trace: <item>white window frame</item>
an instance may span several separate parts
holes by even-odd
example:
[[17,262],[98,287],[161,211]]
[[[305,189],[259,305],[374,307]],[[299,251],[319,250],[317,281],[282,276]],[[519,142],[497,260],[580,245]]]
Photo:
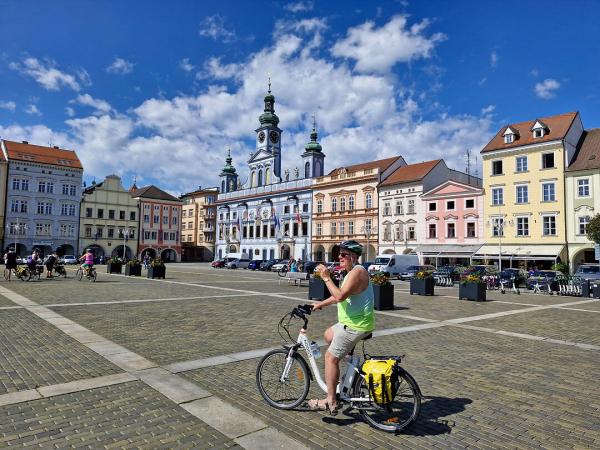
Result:
[[[556,215],[552,214],[545,214],[547,215],[542,215],[541,226],[542,224],[542,236],[557,236],[557,219]],[[554,233],[546,233],[546,222],[545,224],[546,219],[553,219],[554,225]]]
[[[577,180],[577,196],[581,198],[586,197],[590,197],[590,179],[588,178],[582,178]],[[587,191],[583,195],[582,193],[582,188]]]
[[526,156],[517,156],[515,159],[515,172],[520,173],[529,171],[528,170],[528,157]]
[[[541,197],[542,195],[541,201],[544,202],[555,202],[556,200],[556,182],[552,181],[553,182],[542,182],[541,191]],[[552,186],[552,198],[545,199],[545,194],[546,196],[545,187],[547,186]]]
[[[578,219],[578,227],[577,229],[578,233],[577,234],[581,236],[585,236],[587,233],[587,224],[588,226],[590,220],[590,216],[588,215],[584,215],[586,216],[579,216]],[[582,225],[583,227],[583,232],[582,229]]]
[[504,203],[504,198],[503,194],[504,188],[502,187],[495,187],[491,189],[492,191],[492,205],[495,206],[503,205]]
[[[516,236],[519,237],[526,237],[530,236],[530,232],[529,231],[530,229],[529,216],[517,216],[515,219],[515,224]],[[525,220],[526,222],[526,233],[521,234],[519,231],[519,220]]]
[[[528,185],[526,184],[517,184],[519,185],[515,185],[515,204],[525,204],[529,203],[529,194]],[[519,199],[519,195],[520,189],[524,189],[524,198]]]

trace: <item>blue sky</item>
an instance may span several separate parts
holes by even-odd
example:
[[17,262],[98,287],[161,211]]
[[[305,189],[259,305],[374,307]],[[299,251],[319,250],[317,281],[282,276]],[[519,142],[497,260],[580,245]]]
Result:
[[590,0],[533,2],[513,1],[260,1],[52,1],[0,0],[0,137],[75,149],[84,165],[86,181],[102,179],[111,172],[121,175],[127,188],[136,175],[139,185],[154,183],[175,194],[216,184],[229,146],[242,182],[247,178],[247,160],[254,147],[254,137],[267,86],[267,74],[271,72],[273,92],[282,130],[283,168],[295,168],[308,138],[314,113],[326,160],[326,169],[401,154],[409,163],[443,157],[451,167],[464,171],[464,153],[469,148],[475,156],[502,125],[570,111],[580,111],[585,128],[600,127],[600,80],[598,76],[600,36],[600,2]]

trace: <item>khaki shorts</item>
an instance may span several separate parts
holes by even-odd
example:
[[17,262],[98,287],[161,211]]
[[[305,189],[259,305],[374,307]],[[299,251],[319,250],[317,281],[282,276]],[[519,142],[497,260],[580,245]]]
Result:
[[338,359],[341,359],[349,353],[360,339],[372,332],[363,332],[351,329],[341,323],[337,323],[332,327],[333,335],[333,339],[327,351]]

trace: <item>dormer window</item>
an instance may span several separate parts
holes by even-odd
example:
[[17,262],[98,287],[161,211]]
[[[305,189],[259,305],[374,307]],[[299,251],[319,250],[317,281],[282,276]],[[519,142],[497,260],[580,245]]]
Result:
[[546,134],[548,129],[547,125],[542,122],[538,120],[536,120],[536,121],[532,127],[531,130],[533,134],[533,138],[535,139],[544,137]]
[[504,142],[506,144],[510,144],[514,142],[517,135],[517,132],[510,127],[507,127],[504,133],[503,132]]

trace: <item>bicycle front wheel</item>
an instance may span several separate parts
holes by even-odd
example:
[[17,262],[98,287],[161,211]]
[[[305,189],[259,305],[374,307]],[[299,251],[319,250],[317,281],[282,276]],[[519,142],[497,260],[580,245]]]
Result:
[[9,280],[10,276],[10,269],[6,269],[5,267],[4,274],[4,278],[5,280]]
[[287,269],[285,268],[281,268],[283,269],[279,269],[277,273],[278,273],[279,277],[285,277],[287,273]]
[[288,375],[283,382],[281,379],[288,356],[288,350],[282,349],[276,349],[266,354],[261,360],[258,365],[256,373],[256,379],[258,390],[267,403],[273,407],[280,409],[293,409],[300,405],[306,398],[308,394],[310,386],[310,372],[308,367],[303,359],[297,355],[293,355],[292,362]]
[[81,281],[83,277],[83,269],[81,268],[79,268],[76,273],[76,277],[78,281]]
[[[416,419],[420,413],[421,401],[420,390],[415,380],[407,372],[398,374],[397,389],[393,401],[389,404],[382,407],[374,402],[365,402],[355,403],[355,405],[366,422],[375,428],[383,431],[396,433],[401,431],[411,425]],[[362,375],[356,378],[354,386],[354,396],[362,398],[370,398],[368,384]]]
[[21,281],[28,281],[30,280],[32,275],[31,274],[30,270],[27,268],[23,268],[25,269],[22,269],[20,276]]

